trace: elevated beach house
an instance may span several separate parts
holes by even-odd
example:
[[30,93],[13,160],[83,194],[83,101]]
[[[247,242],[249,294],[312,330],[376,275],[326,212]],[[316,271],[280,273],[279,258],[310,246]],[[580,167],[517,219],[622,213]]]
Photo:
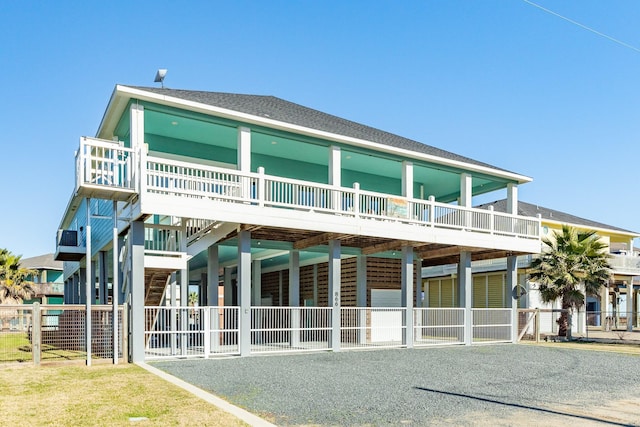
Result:
[[[56,259],[64,261],[65,303],[127,304],[129,315],[128,347],[131,361],[168,356],[207,356],[220,353],[245,355],[266,351],[333,350],[378,346],[405,346],[514,340],[517,313],[511,297],[499,308],[473,310],[471,261],[506,257],[506,294],[517,284],[516,256],[540,252],[540,218],[518,214],[517,188],[531,178],[274,97],[117,85],[95,137],[82,137],[76,156],[76,184],[59,226]],[[453,258],[459,266],[455,305],[448,309],[422,307],[421,266],[450,263]],[[472,208],[473,196],[501,190],[507,198],[506,212]]]

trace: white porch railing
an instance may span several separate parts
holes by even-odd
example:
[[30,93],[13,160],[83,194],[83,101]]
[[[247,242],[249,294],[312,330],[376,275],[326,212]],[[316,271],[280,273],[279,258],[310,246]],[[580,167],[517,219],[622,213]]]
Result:
[[156,194],[266,206],[301,210],[345,216],[384,220],[435,227],[513,236],[539,240],[540,219],[519,216],[482,209],[464,207],[436,202],[432,199],[423,200],[361,190],[356,183],[353,188],[339,187],[267,175],[261,172],[250,173],[147,156],[144,190]]
[[611,256],[609,259],[609,263],[614,271],[617,270],[636,271],[640,276],[640,256],[621,255],[615,254],[611,254]]
[[77,188],[85,187],[117,190],[138,191],[143,196],[145,192],[175,196],[302,210],[345,216],[384,220],[435,227],[536,239],[540,238],[540,219],[447,204],[436,202],[433,198],[423,200],[361,190],[356,182],[353,188],[341,187],[268,175],[260,167],[258,174],[148,156],[142,150],[137,153],[115,142],[82,137],[76,157]]

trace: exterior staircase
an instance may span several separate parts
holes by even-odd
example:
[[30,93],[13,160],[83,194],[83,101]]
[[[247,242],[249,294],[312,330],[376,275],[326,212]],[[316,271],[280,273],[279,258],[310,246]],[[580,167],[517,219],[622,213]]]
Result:
[[165,269],[153,269],[147,268],[145,271],[145,306],[149,306],[156,307],[161,305],[164,296],[166,287],[168,283],[170,276],[173,272],[173,270]]
[[[155,269],[147,268],[145,271],[145,307],[159,307],[162,303],[167,285],[174,270],[166,269]],[[152,331],[155,329],[159,311],[153,310],[145,310],[145,331]],[[149,345],[150,334],[145,337],[145,346]]]

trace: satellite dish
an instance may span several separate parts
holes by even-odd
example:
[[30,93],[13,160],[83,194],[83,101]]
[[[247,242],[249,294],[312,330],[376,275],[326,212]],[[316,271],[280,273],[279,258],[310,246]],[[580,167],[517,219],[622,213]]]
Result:
[[515,299],[519,299],[527,295],[527,291],[526,288],[521,285],[516,285],[513,289],[513,296]]
[[161,87],[164,88],[164,83],[163,85],[164,79],[167,73],[167,69],[158,69],[155,77],[154,82],[159,82],[161,83]]

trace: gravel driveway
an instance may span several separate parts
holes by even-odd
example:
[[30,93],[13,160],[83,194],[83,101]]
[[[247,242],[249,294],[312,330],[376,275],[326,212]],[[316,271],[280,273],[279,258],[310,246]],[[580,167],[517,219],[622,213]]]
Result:
[[235,404],[281,425],[359,426],[368,425],[549,425],[560,422],[567,425],[640,425],[640,357],[632,355],[529,345],[494,345],[486,346],[361,351],[199,360],[164,361],[152,364],[156,367],[213,393]]

